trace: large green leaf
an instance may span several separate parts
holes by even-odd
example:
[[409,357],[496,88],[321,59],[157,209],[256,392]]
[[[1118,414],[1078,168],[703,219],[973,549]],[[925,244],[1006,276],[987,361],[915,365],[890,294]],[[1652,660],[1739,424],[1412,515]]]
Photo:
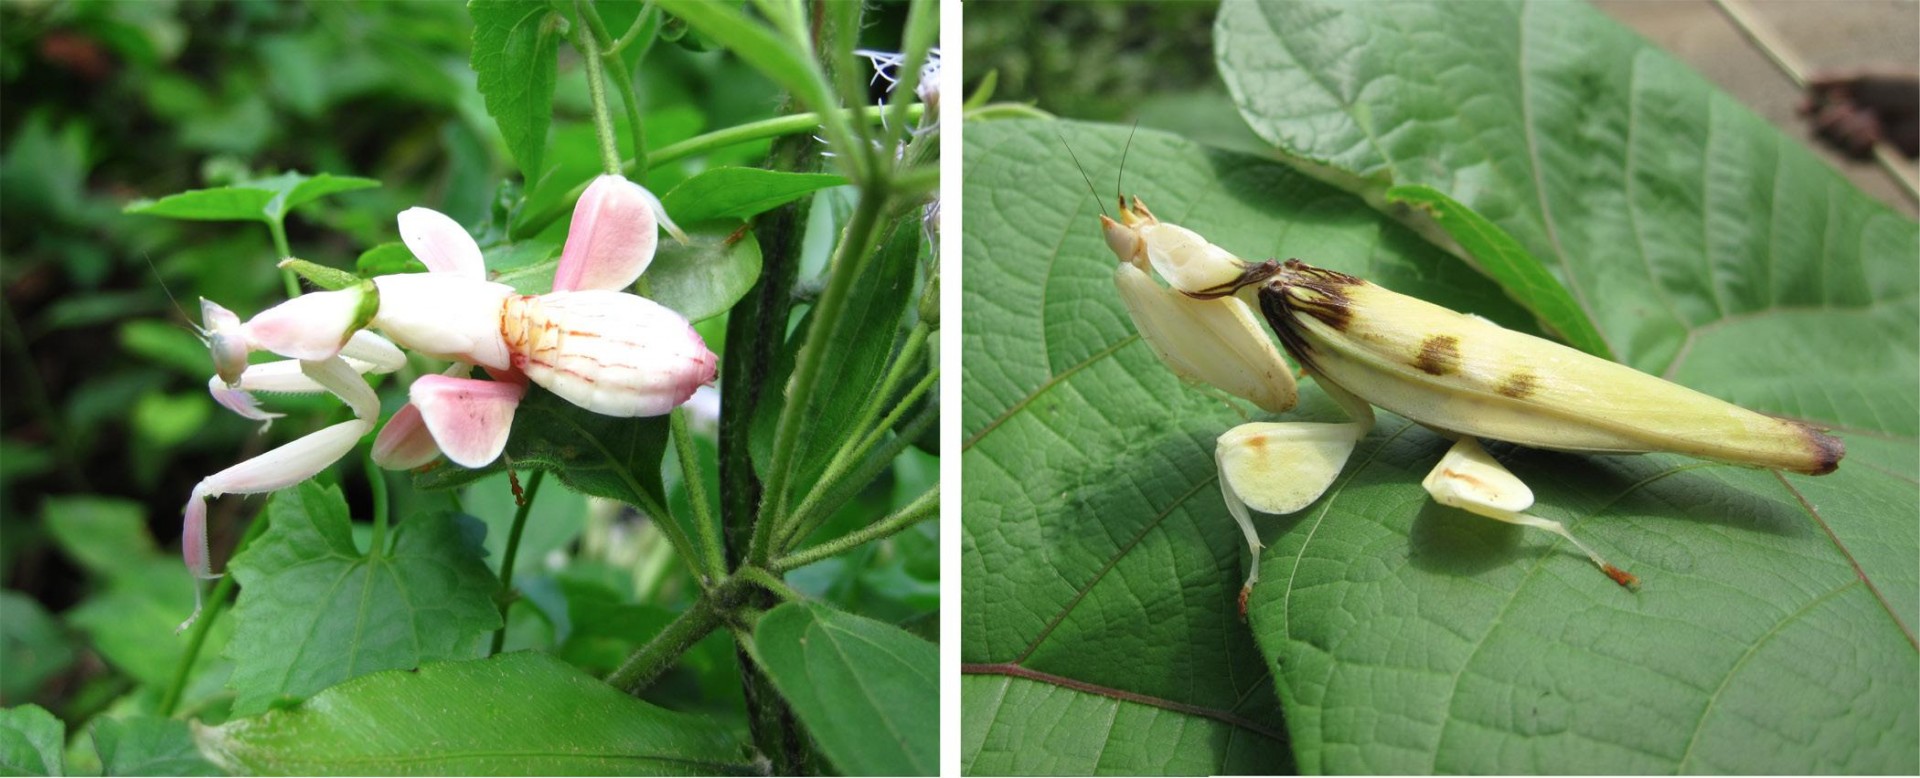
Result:
[[91,723],[92,738],[106,776],[212,776],[222,774],[203,758],[196,748],[186,720],[144,716],[124,718],[99,717]]
[[[1263,661],[1235,607],[1246,547],[1220,500],[1214,479],[1213,438],[1257,411],[1222,394],[1184,385],[1138,339],[1114,288],[1115,258],[1100,235],[1098,204],[1062,143],[1068,144],[1096,179],[1111,181],[1130,133],[1127,128],[1018,121],[970,126],[966,134],[968,225],[963,323],[964,660],[972,673],[1045,673],[1088,691],[1170,710],[1123,718],[1134,730],[1107,732],[1113,718],[1048,719],[1060,742],[1154,740],[1151,730],[1174,725],[1234,732],[1231,737],[1199,737],[1168,770],[1273,772],[1288,769],[1279,713]],[[1353,198],[1268,160],[1206,149],[1170,136],[1142,129],[1132,140],[1125,173],[1128,193],[1140,194],[1163,220],[1187,225],[1244,257],[1307,257],[1514,327],[1527,328],[1530,317],[1464,266]],[[969,681],[967,710],[997,717],[964,721],[971,742],[1025,707],[981,705],[970,696],[996,686]],[[1050,761],[983,762],[994,770]]]
[[745,751],[724,729],[704,718],[665,710],[627,696],[545,653],[517,652],[479,661],[428,663],[415,673],[387,672],[363,677],[326,691],[299,706],[213,727],[195,727],[201,750],[220,767],[237,774],[290,775],[644,775],[747,774],[754,768]]
[[62,721],[36,704],[0,710],[0,772],[9,775],[31,775],[58,776],[64,774],[63,752],[65,727]]
[[1083,690],[1063,679],[1041,675],[1030,677],[968,675],[962,682],[964,737],[961,756],[962,772],[973,775],[1148,775],[1255,774],[1275,772],[1273,746],[1285,737],[1273,723],[1244,719],[1222,711],[1171,706],[1164,700],[1140,701],[1111,689]]
[[1863,195],[1805,150],[1670,58],[1587,7],[1569,4],[1333,5],[1229,4],[1215,26],[1220,68],[1251,126],[1293,159],[1373,202],[1394,199],[1393,184],[1423,184],[1462,203],[1511,236],[1561,280],[1621,360],[1746,406],[1839,427],[1850,450],[1838,473],[1822,478],[1749,471],[1664,455],[1621,459],[1493,449],[1537,494],[1536,514],[1568,523],[1646,583],[1638,596],[1612,589],[1563,545],[1428,504],[1413,483],[1429,469],[1445,443],[1391,417],[1355,454],[1340,484],[1300,516],[1280,520],[1253,603],[1253,631],[1274,663],[1301,767],[1310,771],[1914,772],[1920,765],[1920,661],[1913,630],[1920,621],[1915,432],[1919,432],[1916,225]]
[[839,175],[812,173],[795,173],[743,167],[722,167],[703,172],[684,182],[662,197],[663,208],[679,223],[709,219],[744,219],[766,211],[823,188],[844,185],[847,181]]
[[36,600],[10,590],[0,590],[0,662],[4,662],[6,672],[0,675],[0,702],[9,704],[31,697],[47,679],[67,668],[75,657],[75,652],[59,625]]
[[345,502],[338,489],[309,481],[274,494],[268,505],[269,530],[230,563],[242,589],[233,614],[237,629],[226,653],[236,662],[230,684],[238,692],[233,709],[240,714],[259,712],[281,697],[302,698],[347,679],[382,670],[412,668],[431,660],[472,657],[500,621],[493,597],[499,584],[481,559],[478,521],[441,512],[420,513],[398,524],[377,554],[356,548]]
[[472,0],[468,6],[474,25],[471,64],[477,76],[477,88],[485,100],[486,111],[495,120],[529,187],[539,182],[551,117],[557,67],[557,48],[566,19],[554,11],[552,4],[535,0]]
[[765,613],[754,628],[753,653],[825,754],[844,775],[936,775],[939,771],[939,691],[937,646],[894,626],[817,604],[789,603]]
[[289,172],[280,175],[217,188],[187,191],[167,196],[156,201],[141,200],[130,203],[124,209],[127,213],[159,216],[183,220],[258,221],[278,222],[298,206],[330,194],[381,186],[377,180],[321,173],[310,177],[297,172]]

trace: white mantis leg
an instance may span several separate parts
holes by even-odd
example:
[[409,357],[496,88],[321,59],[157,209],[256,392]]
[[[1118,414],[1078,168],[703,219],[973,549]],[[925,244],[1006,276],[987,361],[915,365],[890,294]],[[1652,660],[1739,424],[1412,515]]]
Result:
[[[192,574],[201,580],[218,577],[211,572],[206,533],[206,499],[226,494],[256,494],[277,490],[309,479],[351,451],[358,440],[372,430],[379,413],[379,401],[372,389],[344,359],[338,356],[322,360],[298,363],[303,378],[339,397],[352,408],[357,418],[324,428],[205,478],[195,486],[186,505],[183,532],[183,558]],[[196,610],[181,627],[191,624],[200,612],[199,591],[196,586]]]
[[1259,422],[1239,425],[1217,439],[1216,457],[1222,494],[1230,513],[1244,533],[1250,549],[1251,568],[1240,595],[1242,613],[1253,585],[1259,581],[1259,552],[1263,548],[1248,508],[1267,513],[1286,514],[1297,512],[1318,499],[1337,477],[1358,441],[1370,431],[1375,421],[1370,405],[1327,381],[1319,383],[1353,420],[1345,423]]
[[1461,437],[1423,481],[1422,486],[1439,503],[1505,522],[1542,529],[1556,534],[1569,541],[1618,584],[1629,589],[1637,589],[1638,581],[1635,576],[1609,563],[1597,553],[1575,537],[1559,522],[1540,518],[1524,513],[1535,501],[1531,490],[1513,474],[1492,458],[1473,437]]

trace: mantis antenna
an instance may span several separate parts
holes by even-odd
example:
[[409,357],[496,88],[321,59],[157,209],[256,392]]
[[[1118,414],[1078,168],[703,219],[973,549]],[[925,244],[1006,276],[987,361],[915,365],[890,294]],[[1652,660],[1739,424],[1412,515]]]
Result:
[[1062,133],[1056,127],[1056,134],[1061,140],[1064,146],[1075,163],[1077,168],[1082,175],[1088,187],[1103,215],[1106,213],[1097,192],[1085,170],[1084,166],[1079,163],[1077,156],[1073,151]]
[[1123,147],[1123,152],[1116,178],[1116,198],[1121,202],[1121,208],[1125,211],[1124,193],[1124,170],[1127,157],[1130,152],[1131,142],[1137,133],[1139,122],[1137,118],[1132,126],[1127,140]]

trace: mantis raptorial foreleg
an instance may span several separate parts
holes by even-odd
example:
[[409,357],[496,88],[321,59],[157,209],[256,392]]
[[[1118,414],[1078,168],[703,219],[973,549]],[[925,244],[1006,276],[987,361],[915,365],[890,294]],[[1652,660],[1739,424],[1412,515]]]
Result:
[[1523,512],[1534,503],[1534,495],[1520,479],[1491,457],[1474,437],[1461,437],[1422,482],[1422,486],[1436,502],[1500,521],[1541,529],[1557,534],[1571,543],[1619,584],[1631,588],[1638,587],[1638,578],[1611,564],[1574,536],[1559,522],[1533,516]]

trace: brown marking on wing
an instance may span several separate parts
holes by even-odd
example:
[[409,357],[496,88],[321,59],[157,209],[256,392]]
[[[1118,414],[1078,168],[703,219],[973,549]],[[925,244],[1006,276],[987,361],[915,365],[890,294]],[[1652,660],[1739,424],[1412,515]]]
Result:
[[1426,373],[1437,376],[1458,372],[1461,360],[1457,337],[1449,335],[1434,335],[1424,341],[1420,351],[1411,364]]
[[1516,399],[1523,399],[1534,394],[1537,390],[1537,377],[1532,373],[1521,369],[1509,375],[1497,386],[1496,391],[1503,396]]

